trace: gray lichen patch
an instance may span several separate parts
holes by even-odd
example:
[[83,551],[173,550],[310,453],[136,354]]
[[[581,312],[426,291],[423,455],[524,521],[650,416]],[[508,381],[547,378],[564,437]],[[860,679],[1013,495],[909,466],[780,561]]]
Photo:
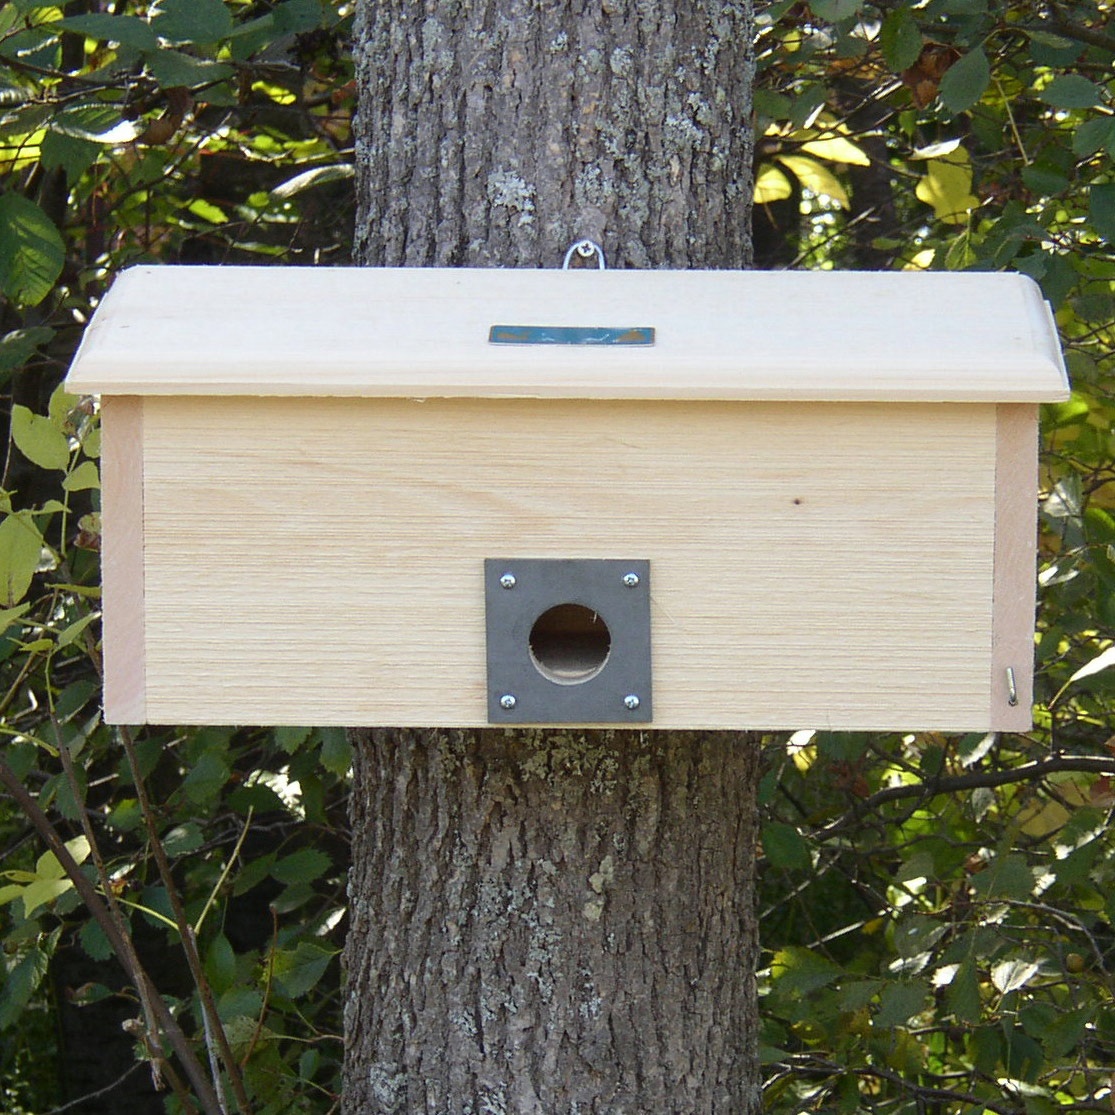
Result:
[[505,207],[513,214],[518,214],[518,223],[521,227],[534,221],[536,189],[519,174],[507,169],[499,169],[491,172],[487,180],[487,194],[492,207]]

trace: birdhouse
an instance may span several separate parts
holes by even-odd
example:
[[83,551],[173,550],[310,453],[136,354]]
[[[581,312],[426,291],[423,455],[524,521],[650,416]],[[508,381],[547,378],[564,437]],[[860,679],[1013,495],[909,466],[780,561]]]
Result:
[[1030,279],[1004,274],[136,267],[118,278],[96,313],[69,376],[69,391],[102,396],[105,713],[109,722],[468,726],[523,724],[627,725],[667,729],[1017,730],[1031,726],[1038,403],[1066,398],[1067,382],[1050,312]]

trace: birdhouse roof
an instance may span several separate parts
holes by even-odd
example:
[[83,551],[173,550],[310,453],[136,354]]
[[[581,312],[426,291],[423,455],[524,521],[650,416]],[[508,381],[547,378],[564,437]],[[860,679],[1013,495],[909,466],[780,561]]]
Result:
[[69,391],[94,394],[669,399],[821,401],[1036,402],[1066,399],[1068,385],[1052,315],[1036,284],[1023,275],[998,273],[673,271],[139,266],[117,277],[88,328],[67,380]]

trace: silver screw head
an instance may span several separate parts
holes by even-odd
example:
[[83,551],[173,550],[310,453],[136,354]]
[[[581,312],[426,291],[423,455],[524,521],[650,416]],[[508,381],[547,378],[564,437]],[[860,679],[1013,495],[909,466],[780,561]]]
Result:
[[640,698],[634,694],[630,694],[624,697],[623,702],[625,708],[632,711],[638,709],[640,705]]
[[511,572],[505,572],[499,579],[500,585],[505,589],[513,589],[517,583],[516,577]]
[[517,698],[511,694],[505,694],[500,697],[499,701],[500,707],[506,710],[511,710],[515,708],[517,704]]
[[623,576],[623,584],[628,587],[631,588],[637,587],[640,583],[640,579],[638,574],[634,572],[629,572]]

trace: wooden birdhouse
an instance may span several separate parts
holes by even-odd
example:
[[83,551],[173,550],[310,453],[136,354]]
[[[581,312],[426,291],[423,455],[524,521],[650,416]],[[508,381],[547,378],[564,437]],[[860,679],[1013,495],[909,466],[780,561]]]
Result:
[[976,730],[1029,728],[1033,654],[1038,402],[1064,399],[1068,389],[1053,322],[1035,284],[1015,274],[137,267],[119,277],[95,315],[68,379],[70,391],[102,396],[105,709],[109,722],[468,726],[559,722],[680,728]]

